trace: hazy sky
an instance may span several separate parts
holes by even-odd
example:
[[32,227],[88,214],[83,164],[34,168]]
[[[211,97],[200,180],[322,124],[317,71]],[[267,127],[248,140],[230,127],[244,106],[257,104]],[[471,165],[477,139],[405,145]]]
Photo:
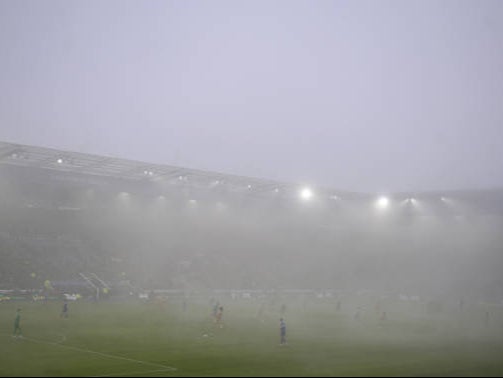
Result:
[[0,0],[0,140],[258,177],[316,184],[359,192],[503,187],[503,1],[289,1],[38,1]]

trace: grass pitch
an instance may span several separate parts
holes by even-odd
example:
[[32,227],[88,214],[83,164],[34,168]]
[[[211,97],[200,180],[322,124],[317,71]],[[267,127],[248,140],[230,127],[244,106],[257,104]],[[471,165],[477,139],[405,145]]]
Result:
[[[62,303],[0,303],[0,376],[7,376],[208,376],[503,376],[503,317],[500,309],[492,309],[489,325],[483,318],[485,311],[479,308],[467,309],[463,313],[449,312],[428,315],[421,304],[387,304],[387,320],[380,320],[380,314],[372,310],[362,312],[360,320],[354,320],[354,306],[347,305],[344,310],[337,310],[334,301],[312,300],[307,303],[293,302],[288,304],[286,314],[288,346],[279,346],[279,306],[269,304],[263,312],[258,301],[221,301],[224,307],[223,328],[215,324],[208,301],[189,301],[186,309],[176,300],[153,303],[71,302],[69,319],[60,318]],[[22,308],[23,339],[12,338],[16,307]]]

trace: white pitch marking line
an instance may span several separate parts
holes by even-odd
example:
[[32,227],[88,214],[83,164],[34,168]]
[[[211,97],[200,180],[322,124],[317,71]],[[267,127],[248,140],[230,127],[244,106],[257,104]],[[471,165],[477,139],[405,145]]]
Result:
[[87,353],[94,354],[108,358],[116,359],[146,365],[152,366],[159,367],[163,369],[163,371],[177,371],[176,368],[159,364],[144,361],[132,359],[124,357],[112,355],[81,348],[69,346],[58,343],[51,342],[29,338],[22,338],[25,340],[48,345],[56,346],[68,349]]
[[143,376],[147,374],[165,372],[172,371],[170,370],[163,369],[161,370],[144,371],[130,372],[118,373],[114,373],[103,375],[94,376],[91,378],[97,378],[114,377],[127,376],[127,377],[135,375],[141,375]]

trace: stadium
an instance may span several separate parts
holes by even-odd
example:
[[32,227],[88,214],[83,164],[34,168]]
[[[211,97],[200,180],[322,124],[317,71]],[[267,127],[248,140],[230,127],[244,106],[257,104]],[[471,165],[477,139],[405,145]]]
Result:
[[[21,305],[31,317],[31,348],[59,345],[72,363],[52,369],[42,364],[33,370],[5,367],[2,375],[141,375],[145,376],[202,375],[458,375],[501,375],[503,366],[496,356],[503,350],[503,275],[503,189],[394,193],[363,193],[176,167],[4,142],[0,142],[0,286],[2,319]],[[297,337],[288,356],[276,348],[276,329],[279,316],[285,316]],[[120,327],[107,338],[86,337],[93,315],[108,321],[103,328]],[[140,337],[142,348],[132,348],[126,329],[134,328],[126,314],[139,321],[152,342]],[[425,357],[424,368],[411,367],[426,344],[449,352],[440,359]],[[227,321],[220,330],[208,316],[214,303],[225,304]],[[70,300],[74,319],[52,319],[65,299]],[[219,354],[223,348],[228,356],[237,353],[257,362],[236,366]],[[419,346],[417,351],[400,351],[401,340],[414,340]],[[371,351],[382,358],[362,367],[362,357]],[[84,368],[92,353],[101,353],[104,361]],[[402,355],[402,365],[385,358],[388,350]],[[337,358],[349,344],[344,366]],[[319,351],[326,356],[307,358],[308,351]],[[35,320],[45,322],[42,330],[37,329]],[[172,354],[157,352],[160,344]],[[153,335],[152,328],[169,328]],[[81,324],[68,326],[77,317]],[[281,360],[274,368],[270,359]],[[127,366],[117,366],[120,357]],[[336,342],[327,337],[334,331]],[[293,352],[295,343],[304,347]]]
[[493,288],[503,287],[500,275],[499,232],[503,225],[503,190],[412,193],[351,193],[329,188],[305,188],[301,184],[277,182],[97,156],[5,143],[0,143],[2,189],[2,240],[6,253],[0,280],[3,289],[37,289],[44,280],[59,281],[85,280],[78,274],[90,271],[115,287],[125,276],[138,289],[206,290],[305,289],[402,291],[421,296],[450,295],[465,296],[476,295],[495,300],[503,298],[503,292]]

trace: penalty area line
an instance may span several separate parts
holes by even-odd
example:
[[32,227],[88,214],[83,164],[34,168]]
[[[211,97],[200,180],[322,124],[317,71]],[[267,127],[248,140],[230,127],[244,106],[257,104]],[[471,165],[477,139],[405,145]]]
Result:
[[[31,341],[31,342],[48,345],[54,346],[83,353],[93,354],[107,358],[125,361],[154,367],[161,368],[160,370],[154,372],[172,372],[177,371],[177,368],[160,364],[119,356],[109,354],[76,347],[65,345],[60,343],[52,342],[30,338],[23,337],[23,340]],[[144,372],[142,373],[136,373],[139,374],[146,374],[151,372]],[[100,377],[104,377],[107,375],[100,375]],[[121,375],[123,373],[117,373],[117,375]],[[110,374],[109,376],[116,375],[114,374]],[[135,374],[133,373],[127,373],[130,374]]]

